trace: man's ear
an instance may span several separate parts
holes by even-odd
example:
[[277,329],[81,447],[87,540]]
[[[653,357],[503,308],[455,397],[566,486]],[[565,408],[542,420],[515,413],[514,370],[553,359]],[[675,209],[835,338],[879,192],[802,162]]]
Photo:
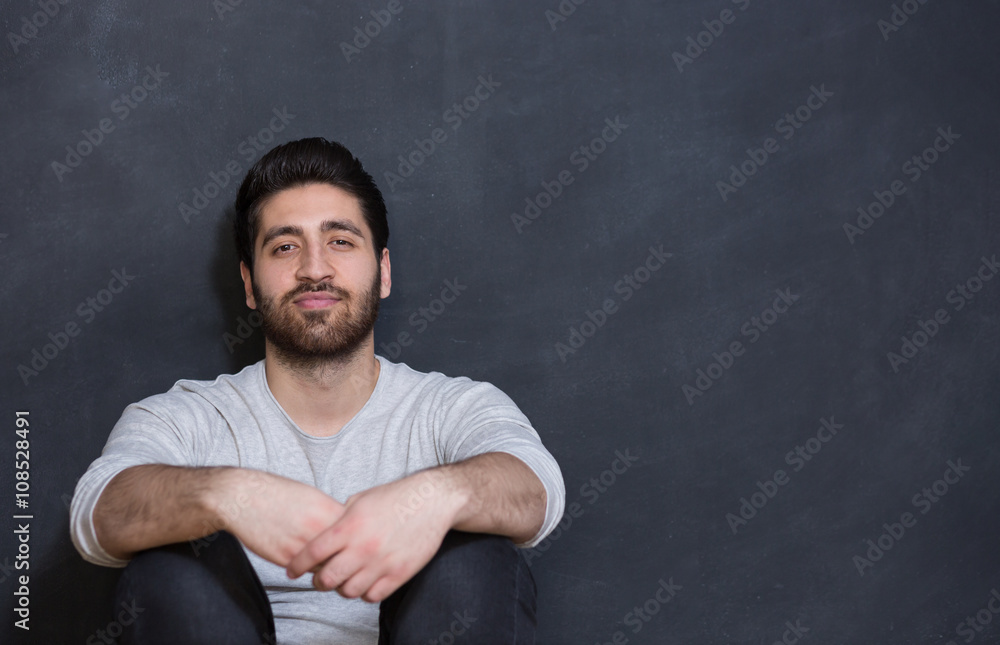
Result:
[[240,271],[243,282],[244,283],[246,303],[250,309],[257,309],[253,293],[252,284],[252,272],[242,260],[240,263]]
[[380,259],[381,275],[380,296],[382,299],[386,298],[390,295],[391,287],[391,268],[388,248],[384,248]]

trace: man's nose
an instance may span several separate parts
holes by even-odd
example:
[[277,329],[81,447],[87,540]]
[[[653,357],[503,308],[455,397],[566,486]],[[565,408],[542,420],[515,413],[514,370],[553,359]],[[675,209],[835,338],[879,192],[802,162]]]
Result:
[[335,274],[335,270],[324,254],[322,248],[315,245],[310,245],[302,250],[304,251],[300,255],[300,263],[297,273],[297,277],[301,280],[306,281],[319,282],[333,278]]

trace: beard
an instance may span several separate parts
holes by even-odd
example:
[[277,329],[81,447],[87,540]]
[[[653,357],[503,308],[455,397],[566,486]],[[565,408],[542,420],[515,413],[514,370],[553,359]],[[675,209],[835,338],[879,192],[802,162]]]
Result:
[[[368,290],[356,296],[329,283],[304,283],[282,296],[279,302],[262,294],[256,283],[252,283],[252,291],[262,318],[262,330],[268,342],[274,347],[278,360],[294,368],[315,369],[337,363],[346,363],[359,351],[373,329],[379,311],[381,270],[379,265],[373,282]],[[299,310],[292,301],[300,295],[312,292],[326,292],[341,300],[331,308],[318,310]]]

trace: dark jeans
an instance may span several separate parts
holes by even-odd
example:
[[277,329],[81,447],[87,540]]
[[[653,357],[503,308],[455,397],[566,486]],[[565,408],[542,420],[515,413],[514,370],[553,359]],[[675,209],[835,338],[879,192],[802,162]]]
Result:
[[[222,531],[206,539],[211,541],[196,554],[190,543],[178,543],[137,553],[124,571],[117,587],[115,607],[142,607],[123,629],[119,641],[122,645],[198,644],[227,645],[274,645],[274,621],[267,595],[237,538]],[[493,535],[450,531],[435,557],[413,578],[380,604],[380,645],[491,644],[525,645],[534,643],[536,587],[524,557],[509,539]]]

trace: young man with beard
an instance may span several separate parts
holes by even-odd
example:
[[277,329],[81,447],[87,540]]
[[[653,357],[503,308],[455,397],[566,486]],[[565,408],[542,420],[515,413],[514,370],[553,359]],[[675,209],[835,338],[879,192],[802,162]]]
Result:
[[385,204],[372,178],[345,147],[322,139],[306,139],[275,147],[248,172],[236,199],[235,227],[247,304],[261,313],[266,344],[265,360],[213,381],[178,381],[171,390],[128,406],[112,432],[104,451],[79,481],[71,509],[71,534],[81,555],[99,565],[125,567],[115,600],[136,614],[123,629],[121,643],[380,643],[427,643],[462,638],[471,643],[533,643],[536,589],[520,549],[539,543],[562,517],[565,493],[559,468],[515,403],[491,384],[417,371],[374,354],[374,326],[381,298],[390,295],[391,277]]

